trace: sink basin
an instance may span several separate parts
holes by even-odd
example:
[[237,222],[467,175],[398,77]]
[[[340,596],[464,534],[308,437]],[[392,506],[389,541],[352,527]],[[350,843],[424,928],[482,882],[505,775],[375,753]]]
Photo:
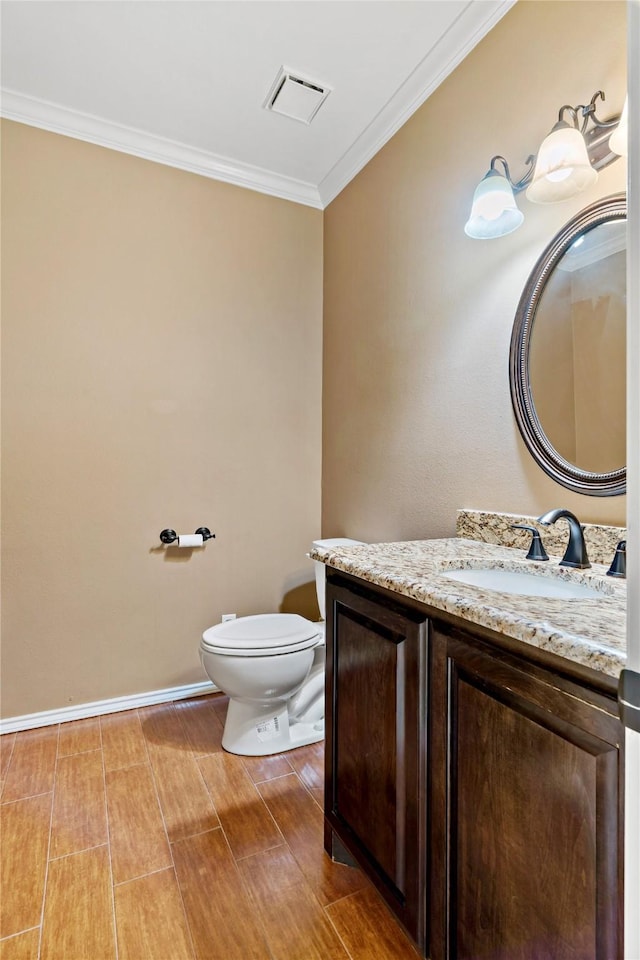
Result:
[[524,572],[493,568],[464,569],[454,569],[443,571],[442,576],[460,582],[496,592],[520,595],[553,598],[577,598],[588,599],[603,598],[604,593],[585,584],[543,575],[536,575]]

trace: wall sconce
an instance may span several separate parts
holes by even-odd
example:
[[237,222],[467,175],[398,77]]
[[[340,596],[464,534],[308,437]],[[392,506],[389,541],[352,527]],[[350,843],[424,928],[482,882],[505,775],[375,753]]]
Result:
[[[530,167],[520,180],[513,182],[506,159],[498,155],[492,158],[489,171],[475,190],[470,217],[464,228],[467,235],[477,239],[495,238],[509,234],[520,226],[525,218],[516,203],[514,194],[526,189],[526,198],[535,203],[551,203],[569,199],[597,181],[598,171],[617,159],[623,145],[626,151],[626,133],[621,132],[625,115],[605,121],[598,119],[595,112],[598,98],[606,99],[602,91],[596,91],[588,105],[562,106],[559,112],[558,121],[543,142],[536,156],[530,155],[526,162]],[[504,172],[500,173],[495,169],[498,162],[502,165]],[[564,119],[566,113],[571,122]]]

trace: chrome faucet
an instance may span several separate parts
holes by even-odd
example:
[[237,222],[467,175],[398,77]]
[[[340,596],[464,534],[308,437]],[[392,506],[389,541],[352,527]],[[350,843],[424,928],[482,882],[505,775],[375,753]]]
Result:
[[538,522],[547,525],[554,524],[559,518],[565,518],[569,525],[569,538],[566,551],[559,565],[581,569],[589,568],[591,565],[589,561],[582,527],[575,515],[566,509],[558,508],[549,511],[538,518]]

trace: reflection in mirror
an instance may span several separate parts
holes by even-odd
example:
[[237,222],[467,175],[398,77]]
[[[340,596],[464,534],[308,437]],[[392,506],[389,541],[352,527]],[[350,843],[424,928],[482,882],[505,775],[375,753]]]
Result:
[[577,214],[553,237],[534,266],[523,291],[514,320],[509,365],[511,397],[517,424],[530,453],[542,468],[561,485],[580,493],[599,496],[621,495],[626,489],[626,413],[626,197],[620,194],[597,201]]
[[540,297],[530,341],[529,371],[531,392],[541,426],[549,441],[562,457],[586,471],[606,474],[625,465],[626,430],[626,220],[600,224],[580,235],[559,260]]

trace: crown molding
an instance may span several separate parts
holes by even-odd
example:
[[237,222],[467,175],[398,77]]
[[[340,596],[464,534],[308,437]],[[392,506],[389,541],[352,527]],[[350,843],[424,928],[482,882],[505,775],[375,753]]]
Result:
[[151,134],[10,90],[2,89],[0,113],[5,118],[183,170],[203,176],[320,209],[322,205],[317,187],[310,183],[276,174],[271,171],[191,147],[185,144]]
[[195,148],[191,146],[7,89],[1,89],[0,114],[5,118],[224,182],[319,209],[326,207],[412,115],[473,48],[511,8],[517,0],[471,0],[446,33],[433,47],[319,185],[280,175],[268,170]]
[[517,0],[483,0],[483,2],[470,2],[448,30],[425,56],[405,82],[387,103],[319,185],[319,192],[324,209],[402,126],[454,69],[509,10]]

